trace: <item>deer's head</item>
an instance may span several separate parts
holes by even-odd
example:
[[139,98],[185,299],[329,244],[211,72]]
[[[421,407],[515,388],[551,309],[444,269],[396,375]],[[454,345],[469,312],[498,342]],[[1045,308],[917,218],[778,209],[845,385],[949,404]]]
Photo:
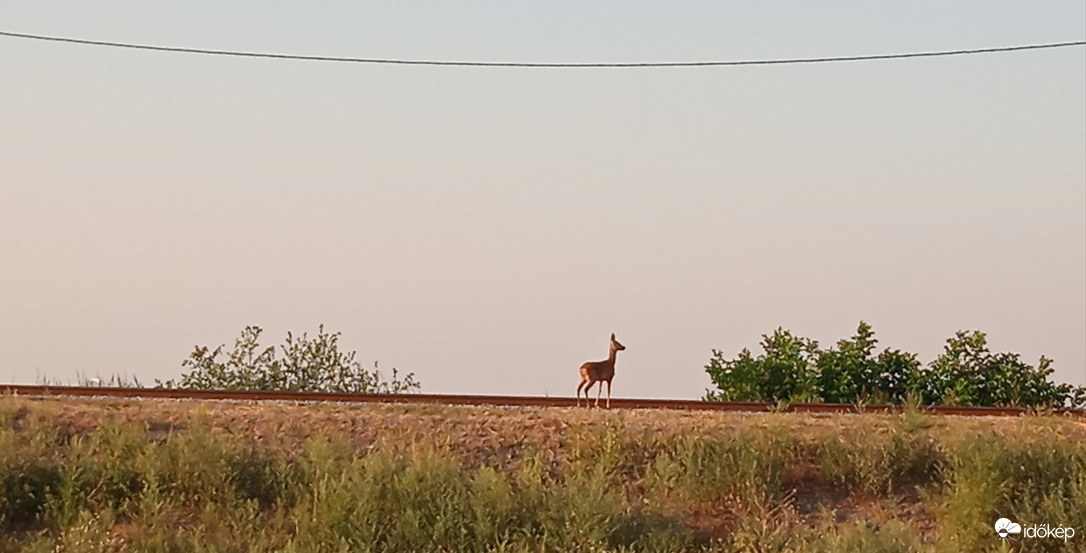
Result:
[[614,333],[612,333],[610,339],[611,344],[611,348],[617,351],[625,350],[627,348],[617,341]]

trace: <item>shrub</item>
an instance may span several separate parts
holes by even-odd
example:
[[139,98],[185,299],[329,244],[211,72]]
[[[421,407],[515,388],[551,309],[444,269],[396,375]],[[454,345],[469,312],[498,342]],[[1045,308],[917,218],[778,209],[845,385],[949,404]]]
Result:
[[818,342],[794,335],[779,327],[772,335],[764,335],[761,344],[764,353],[755,358],[748,349],[743,349],[736,360],[726,360],[721,351],[713,350],[713,356],[705,369],[717,387],[717,391],[707,391],[706,399],[718,401],[744,401],[817,400],[815,364],[817,360]]
[[41,522],[41,518],[50,497],[57,493],[62,479],[61,473],[57,466],[44,462],[39,459],[26,459],[0,467],[0,522],[18,525],[34,525]]
[[288,332],[285,344],[280,347],[283,357],[277,359],[275,346],[263,348],[258,343],[262,329],[257,326],[246,326],[231,352],[224,352],[225,344],[212,350],[205,346],[196,346],[190,357],[182,362],[182,366],[192,369],[183,375],[179,383],[173,381],[157,382],[160,387],[177,387],[195,389],[275,390],[317,392],[379,393],[402,393],[416,391],[421,387],[411,372],[400,379],[397,369],[393,368],[391,380],[385,380],[376,367],[371,371],[364,368],[355,359],[356,352],[341,352],[338,347],[339,333],[327,334],[321,324],[317,337],[310,339],[304,332],[300,338]]
[[870,325],[861,321],[855,335],[826,350],[819,349],[816,341],[794,335],[780,327],[771,335],[763,335],[762,347],[764,352],[756,357],[746,348],[734,359],[726,359],[721,351],[714,349],[709,364],[704,367],[717,389],[706,391],[705,399],[711,401],[758,401],[774,403],[821,401],[832,403],[880,403],[903,404],[909,396],[924,405],[1018,406],[1048,409],[1060,407],[1086,407],[1086,388],[1050,382],[1052,360],[1042,356],[1036,367],[1022,361],[1017,353],[990,353],[985,333],[960,331],[947,340],[944,353],[923,368],[915,354],[887,348],[875,357],[874,352],[878,342]]
[[1055,370],[1051,368],[1052,360],[1042,356],[1036,367],[1022,361],[1017,353],[990,353],[986,335],[979,331],[966,332],[960,331],[947,340],[943,353],[933,361],[927,369],[919,372],[913,379],[925,403],[934,404],[993,406],[1024,406],[1057,407],[1077,403],[1075,390],[1071,385],[1053,383],[1047,379]]

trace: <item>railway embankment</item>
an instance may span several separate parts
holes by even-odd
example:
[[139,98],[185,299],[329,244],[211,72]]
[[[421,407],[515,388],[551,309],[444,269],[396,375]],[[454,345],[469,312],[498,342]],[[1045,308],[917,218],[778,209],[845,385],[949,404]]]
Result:
[[1078,534],[1067,541],[1033,539],[1023,551],[1082,551],[1086,529],[1086,419],[1068,415],[960,417],[914,411],[863,414],[545,407],[96,397],[7,397],[0,398],[0,551],[876,551],[991,551],[1028,544],[1005,544],[992,527],[999,518],[1074,528]]

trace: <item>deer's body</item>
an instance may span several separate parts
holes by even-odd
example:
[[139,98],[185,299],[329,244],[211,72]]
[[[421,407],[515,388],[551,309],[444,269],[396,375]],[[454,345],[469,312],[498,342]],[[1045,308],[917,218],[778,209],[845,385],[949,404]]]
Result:
[[587,405],[589,400],[588,391],[594,384],[598,383],[596,404],[598,408],[604,381],[607,385],[607,409],[609,405],[611,390],[611,382],[614,375],[617,352],[626,348],[616,340],[613,333],[610,340],[610,348],[608,358],[602,361],[585,362],[579,369],[581,380],[577,390],[577,405],[580,405],[581,392],[583,388]]

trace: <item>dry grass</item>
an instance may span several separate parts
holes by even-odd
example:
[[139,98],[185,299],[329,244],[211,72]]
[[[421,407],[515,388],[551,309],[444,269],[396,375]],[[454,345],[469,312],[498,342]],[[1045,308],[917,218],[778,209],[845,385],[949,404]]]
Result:
[[[186,550],[185,542],[220,551],[235,536],[256,532],[260,539],[240,550],[320,549],[343,536],[334,529],[305,523],[305,506],[331,494],[343,495],[324,516],[341,521],[341,532],[368,532],[341,504],[425,510],[408,498],[432,493],[473,532],[469,538],[443,526],[381,537],[393,543],[416,543],[411,536],[439,532],[449,544],[484,543],[493,551],[561,551],[597,543],[586,550],[857,551],[987,551],[991,537],[981,531],[994,508],[1036,514],[1074,512],[1086,499],[1086,421],[1064,417],[975,418],[920,415],[745,413],[358,404],[299,404],[266,402],[85,399],[35,399],[0,397],[0,438],[22,451],[0,465],[21,468],[18,455],[39,457],[57,474],[46,509],[18,524],[6,523],[13,541],[0,539],[0,551],[34,551],[97,535],[116,550],[149,551]],[[1010,461],[1037,465],[1058,493],[972,478],[971,473],[998,470],[1014,476]],[[69,504],[62,501],[64,482],[76,482],[102,458],[126,471],[82,489],[72,483]],[[385,473],[408,489],[375,491],[357,473]],[[492,528],[477,514],[497,505],[506,509],[490,517],[512,528]],[[101,504],[102,482],[119,491]],[[88,504],[112,506],[90,517]],[[343,479],[339,486],[321,489],[326,478]],[[612,525],[604,534],[593,533],[594,524]],[[143,460],[134,465],[125,460],[126,454]]]
[[[362,450],[389,434],[430,439],[436,437],[464,450],[484,450],[502,446],[531,445],[543,450],[560,447],[575,432],[591,432],[605,424],[619,424],[627,438],[660,441],[680,434],[733,439],[745,430],[782,430],[799,440],[812,442],[856,428],[872,434],[890,434],[900,429],[902,415],[699,412],[655,410],[611,410],[576,408],[522,408],[384,404],[296,404],[283,402],[195,401],[179,400],[45,399],[10,398],[6,411],[26,407],[37,423],[54,424],[70,434],[88,433],[107,419],[142,424],[155,431],[183,428],[199,420],[219,432],[247,438],[289,451],[298,449],[311,434],[346,435]],[[1054,417],[930,417],[919,415],[927,432],[944,436],[985,433],[1008,437],[1039,428],[1054,430],[1069,439],[1086,441],[1086,419]]]

